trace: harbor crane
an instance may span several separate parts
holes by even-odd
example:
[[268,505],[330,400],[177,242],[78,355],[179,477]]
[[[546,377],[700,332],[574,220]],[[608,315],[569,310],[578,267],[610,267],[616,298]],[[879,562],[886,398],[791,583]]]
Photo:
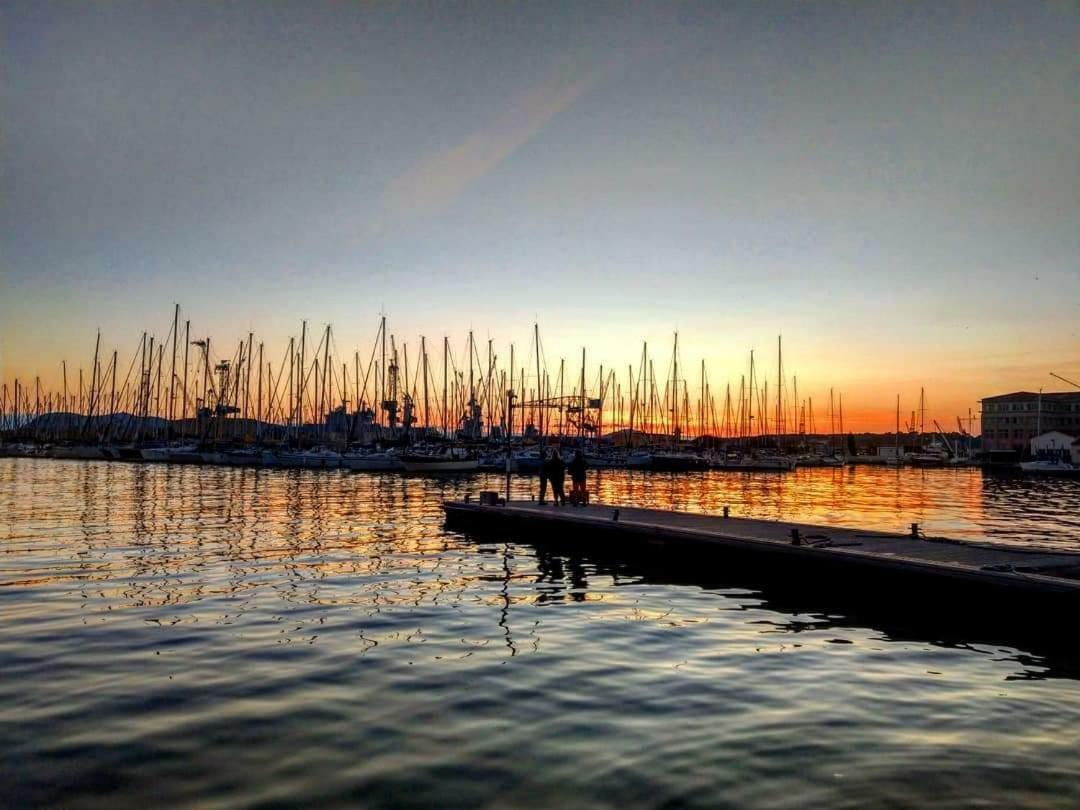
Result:
[[1080,390],[1080,384],[1066,378],[1053,372],[1050,372],[1050,376],[1062,381]]

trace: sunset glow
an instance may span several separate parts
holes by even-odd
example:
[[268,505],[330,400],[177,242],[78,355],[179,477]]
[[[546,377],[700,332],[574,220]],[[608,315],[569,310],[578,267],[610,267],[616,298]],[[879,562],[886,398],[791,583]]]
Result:
[[687,387],[696,399],[702,359],[714,394],[746,373],[751,348],[775,392],[777,335],[784,335],[786,384],[814,401],[818,418],[830,389],[844,396],[846,430],[893,430],[896,394],[908,412],[925,388],[929,415],[950,429],[988,394],[1058,387],[1049,372],[1080,378],[1080,278],[1075,13],[1067,4],[1038,4],[1009,24],[989,5],[946,8],[929,23],[917,9],[882,4],[855,15],[827,6],[797,6],[784,16],[746,9],[639,7],[632,13],[550,16],[539,7],[497,6],[478,19],[404,9],[356,8],[330,19],[304,5],[252,16],[232,7],[96,7],[79,14],[15,5],[3,10],[9,127],[0,154],[9,189],[0,203],[5,244],[0,302],[0,380],[58,392],[62,365],[88,372],[99,327],[104,349],[128,363],[145,331],[162,339],[178,302],[195,333],[231,350],[251,332],[277,358],[305,319],[316,333],[329,322],[342,357],[368,353],[383,311],[397,341],[417,353],[420,336],[462,352],[469,328],[501,358],[528,353],[533,323],[539,323],[550,374],[563,357],[576,374],[586,347],[589,380],[615,368],[622,382],[647,341],[661,378],[678,330]]

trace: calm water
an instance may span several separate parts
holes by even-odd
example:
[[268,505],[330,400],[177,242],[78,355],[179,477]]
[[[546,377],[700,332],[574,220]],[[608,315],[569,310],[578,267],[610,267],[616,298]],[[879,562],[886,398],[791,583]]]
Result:
[[[443,529],[440,499],[501,484],[497,475],[443,481],[395,476],[0,459],[0,804],[65,806],[326,804],[530,806],[980,804],[1076,805],[1080,797],[1080,657],[1072,653],[1076,616],[1058,617],[1061,644],[1047,648],[906,623],[902,604],[889,616],[796,602],[710,571],[557,552],[507,537],[472,538]],[[985,477],[977,470],[902,471],[861,468],[774,475],[604,473],[590,482],[596,498],[700,511],[732,506],[734,513],[899,529],[916,520],[931,533],[1080,548],[1080,483]]]

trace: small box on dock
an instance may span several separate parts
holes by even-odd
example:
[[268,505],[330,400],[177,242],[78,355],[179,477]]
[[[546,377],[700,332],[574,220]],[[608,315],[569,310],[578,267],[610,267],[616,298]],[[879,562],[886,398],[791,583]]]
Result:
[[499,505],[500,501],[499,493],[496,491],[481,491],[479,495],[479,504],[485,506],[495,506]]

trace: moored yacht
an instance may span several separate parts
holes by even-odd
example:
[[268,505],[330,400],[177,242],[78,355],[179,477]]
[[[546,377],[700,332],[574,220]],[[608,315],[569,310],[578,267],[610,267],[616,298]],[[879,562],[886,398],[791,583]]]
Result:
[[402,467],[400,459],[396,454],[378,450],[357,449],[341,454],[341,466],[353,472],[377,472],[400,471]]
[[464,448],[456,447],[439,447],[437,448],[419,448],[403,453],[400,457],[402,466],[406,472],[419,473],[459,473],[476,471],[480,465],[476,456]]

